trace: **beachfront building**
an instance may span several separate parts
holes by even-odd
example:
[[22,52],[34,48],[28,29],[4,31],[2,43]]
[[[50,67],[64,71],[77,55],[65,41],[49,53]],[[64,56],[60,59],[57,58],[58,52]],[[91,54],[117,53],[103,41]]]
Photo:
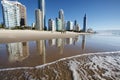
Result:
[[51,31],[56,31],[55,26],[55,21],[53,19],[49,19],[48,22],[48,30]]
[[78,31],[82,30],[80,28],[80,26],[77,22],[77,20],[75,20],[74,23],[73,30],[78,32]]
[[20,3],[18,2],[16,2],[17,6],[18,6],[20,11],[19,10],[20,16],[20,26],[26,26],[27,24],[26,11],[26,7]]
[[66,30],[68,31],[72,31],[73,29],[73,22],[69,21],[67,23]]
[[56,18],[56,31],[62,31],[62,20],[58,18]]
[[42,13],[42,29],[45,30],[46,29],[46,25],[45,12],[45,0],[38,0],[38,9],[40,9]]
[[83,19],[83,32],[86,32],[86,13]]
[[38,30],[42,31],[43,29],[43,25],[42,27],[43,23],[42,25],[43,22],[42,17],[42,13],[40,9],[36,9],[38,10],[35,10],[35,19],[36,17],[35,29]]
[[79,24],[77,24],[75,28],[75,31],[79,32],[81,29]]
[[77,21],[77,20],[74,21],[73,30],[76,31]]
[[25,6],[20,3],[17,1],[12,1],[2,0],[1,2],[2,6],[3,20],[3,22],[6,28],[10,28],[9,29],[13,27],[22,25],[26,25],[26,10]]
[[65,29],[64,18],[64,11],[61,9],[60,8],[59,15],[59,19],[61,19],[62,31],[66,30]]
[[32,25],[32,28],[35,28],[35,23],[32,23],[31,27]]
[[11,27],[20,26],[20,12],[19,14],[20,10],[19,8],[16,4],[15,5],[13,1],[8,1],[5,0],[1,1],[2,5],[3,17],[3,22],[5,26],[5,27],[10,29]]

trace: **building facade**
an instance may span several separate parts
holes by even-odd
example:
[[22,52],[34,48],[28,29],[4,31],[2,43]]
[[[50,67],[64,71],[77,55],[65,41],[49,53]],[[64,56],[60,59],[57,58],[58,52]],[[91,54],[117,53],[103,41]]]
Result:
[[43,22],[42,19],[42,13],[40,9],[36,9],[38,10],[35,10],[35,18],[36,20],[35,25],[35,29],[38,30],[42,31],[43,30],[42,23]]
[[83,32],[86,32],[86,13],[83,19]]
[[61,9],[60,8],[59,15],[59,19],[61,19],[62,31],[65,30],[64,17],[64,11]]
[[7,29],[8,27],[9,29],[16,26],[21,26],[26,25],[26,7],[17,1],[11,1],[3,0],[2,2],[1,0],[3,15],[3,22]]
[[62,31],[62,20],[58,18],[56,18],[56,31]]
[[5,27],[10,29],[11,27],[20,26],[20,12],[19,14],[20,10],[19,8],[16,4],[12,4],[15,3],[13,1],[9,1],[3,0],[2,2],[1,0],[2,6],[3,11],[2,9],[3,13],[3,22],[5,26]]
[[45,9],[45,0],[38,0],[38,9],[40,9],[42,13],[42,25],[44,31],[46,28],[46,22]]
[[68,20],[66,30],[68,31],[72,31],[73,29],[73,22],[69,21]]
[[51,31],[56,31],[55,26],[55,21],[51,19],[49,19],[48,22],[48,30]]
[[20,12],[19,10],[20,16],[20,26],[26,26],[27,24],[27,20],[26,11],[26,7],[20,3],[17,2],[17,7],[18,5]]

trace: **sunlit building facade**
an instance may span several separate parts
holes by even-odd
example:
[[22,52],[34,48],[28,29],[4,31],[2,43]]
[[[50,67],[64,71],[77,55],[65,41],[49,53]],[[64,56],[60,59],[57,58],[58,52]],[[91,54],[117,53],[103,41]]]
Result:
[[38,30],[42,31],[43,30],[42,23],[43,22],[42,19],[42,13],[40,9],[36,9],[38,10],[35,10],[35,19],[36,17],[35,29]]
[[2,2],[1,0],[3,15],[3,22],[7,29],[8,27],[10,29],[12,27],[19,26],[23,26],[24,25],[25,27],[26,23],[26,7],[17,1],[11,1],[3,0]]
[[56,31],[55,26],[55,21],[53,19],[49,19],[48,22],[48,30],[51,31]]
[[59,19],[61,19],[62,30],[65,30],[64,19],[64,11],[61,9],[60,8],[59,15]]
[[73,22],[69,21],[68,20],[66,30],[69,31],[73,30]]
[[9,1],[3,0],[2,2],[1,0],[3,12],[3,22],[5,26],[5,27],[10,29],[11,27],[20,26],[20,10],[18,6],[14,3],[16,1]]
[[56,18],[56,29],[57,31],[61,31],[62,29],[62,20],[58,18]]
[[40,9],[42,13],[42,27],[44,31],[46,27],[46,21],[45,17],[46,19],[45,12],[45,0],[38,0],[38,9]]

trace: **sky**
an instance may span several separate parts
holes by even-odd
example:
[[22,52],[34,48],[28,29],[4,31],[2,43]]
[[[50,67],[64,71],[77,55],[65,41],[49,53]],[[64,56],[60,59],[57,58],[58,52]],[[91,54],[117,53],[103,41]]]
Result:
[[[116,29],[120,29],[120,0],[45,0],[46,4],[46,24],[48,27],[48,19],[51,18],[55,20],[56,17],[58,17],[58,11],[61,9],[65,10],[64,11],[65,21],[72,21],[77,20],[77,21],[80,25],[81,29],[83,26],[83,18],[86,12],[87,18],[87,28],[93,28],[95,30]],[[30,25],[34,22],[35,22],[35,10],[37,9],[38,5],[38,4],[37,0],[17,0],[26,6],[27,10],[27,24]],[[2,17],[2,13],[1,4],[0,7],[0,22],[4,21],[3,20]]]

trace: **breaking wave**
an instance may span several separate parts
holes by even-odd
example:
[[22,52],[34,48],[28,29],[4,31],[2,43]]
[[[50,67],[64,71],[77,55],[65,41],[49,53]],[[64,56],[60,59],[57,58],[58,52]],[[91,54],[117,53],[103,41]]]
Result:
[[119,80],[120,78],[120,51],[115,51],[117,52],[108,52],[90,53],[85,54],[69,57],[65,58],[55,61],[51,63],[45,64],[40,66],[32,67],[22,67],[14,68],[0,69],[0,78],[3,80]]

